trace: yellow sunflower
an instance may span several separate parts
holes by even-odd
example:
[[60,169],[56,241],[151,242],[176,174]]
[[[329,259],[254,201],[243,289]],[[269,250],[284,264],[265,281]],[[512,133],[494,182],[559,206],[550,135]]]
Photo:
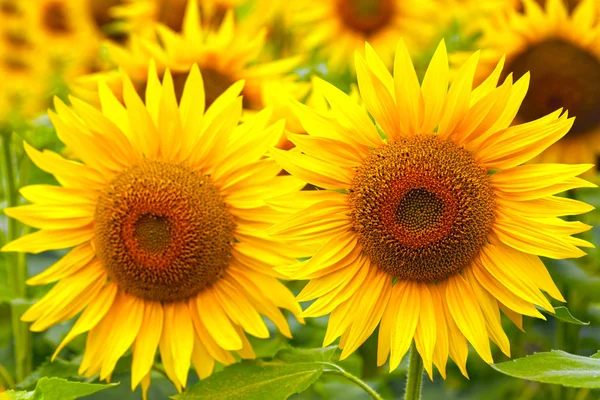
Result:
[[292,336],[281,307],[297,315],[301,310],[290,291],[276,279],[281,275],[271,268],[303,255],[285,244],[271,241],[263,230],[278,220],[280,214],[267,206],[263,198],[297,191],[305,184],[292,176],[276,176],[281,170],[274,161],[263,156],[266,149],[276,143],[283,129],[283,122],[268,126],[269,108],[240,126],[242,81],[231,86],[204,112],[205,94],[200,68],[192,67],[179,106],[176,99],[173,76],[167,71],[161,84],[155,69],[150,69],[145,105],[127,76],[123,75],[124,106],[104,84],[101,88],[102,111],[73,97],[71,110],[57,99],[56,112],[49,114],[60,138],[82,162],[69,161],[50,151],[41,152],[25,144],[26,151],[36,165],[55,176],[61,186],[35,185],[22,188],[21,194],[34,204],[5,209],[6,214],[40,230],[7,244],[2,250],[37,253],[55,249],[74,248],[53,266],[27,282],[33,285],[58,283],[21,317],[33,323],[30,330],[39,331],[82,313],[56,351],[55,355],[78,335],[89,331],[85,353],[79,371],[87,377],[100,373],[100,379],[109,379],[118,359],[132,347],[132,389],[141,383],[146,391],[157,346],[167,374],[179,390],[185,386],[191,361],[201,379],[211,374],[216,361],[227,365],[237,360],[233,353],[247,359],[255,356],[245,334],[261,338],[270,336],[262,316],[268,317],[284,336]]
[[336,88],[323,82],[323,90],[335,116],[329,116],[297,103],[297,114],[309,135],[289,135],[297,151],[272,150],[273,157],[289,173],[325,190],[284,196],[269,201],[276,209],[300,210],[268,231],[276,238],[323,245],[310,260],[278,269],[294,279],[310,279],[298,297],[299,302],[316,299],[301,315],[313,317],[331,314],[324,344],[328,345],[341,336],[342,359],[354,352],[379,325],[378,365],[384,364],[390,354],[390,369],[396,369],[413,339],[431,377],[433,362],[444,377],[448,354],[466,376],[467,340],[485,361],[492,364],[489,338],[505,353],[510,354],[509,341],[500,324],[500,309],[520,327],[523,315],[544,318],[534,305],[554,311],[543,291],[556,299],[564,301],[538,256],[554,258],[580,257],[591,244],[572,235],[591,228],[581,222],[561,220],[558,216],[584,213],[593,208],[584,203],[554,196],[566,189],[595,186],[577,177],[592,165],[536,164],[521,166],[567,133],[574,121],[560,110],[526,124],[510,126],[528,89],[528,74],[514,83],[510,76],[497,88],[502,64],[476,89],[471,86],[479,59],[476,52],[463,67],[447,92],[449,71],[445,44],[439,45],[420,86],[406,46],[400,41],[396,53],[393,77],[371,47],[366,46],[366,59],[357,52],[356,65],[360,94],[370,115]]
[[[126,21],[129,32],[146,37],[152,37],[155,33],[155,24],[160,23],[165,25],[176,32],[183,31],[184,16],[190,0],[124,0],[124,4],[115,9],[114,15],[122,18]],[[216,26],[220,25],[228,10],[231,10],[248,0],[199,0],[196,8],[201,12],[203,23],[208,26]]]
[[[534,0],[524,0],[524,12],[513,11],[492,20],[482,27],[482,35],[476,46],[484,49],[478,73],[479,81],[489,74],[502,55],[506,54],[506,67],[503,76],[513,73],[516,79],[530,70],[531,76],[530,91],[516,117],[516,123],[525,123],[541,117],[560,107],[568,109],[576,118],[574,125],[568,135],[542,154],[540,160],[549,162],[586,163],[595,163],[600,151],[600,59],[600,25],[597,18],[597,0],[580,1],[570,14],[562,0],[548,0],[543,8]],[[459,63],[465,58],[465,54],[455,56]]]
[[[154,59],[160,75],[168,68],[172,71],[177,98],[181,97],[184,83],[192,66],[198,64],[204,77],[206,105],[207,107],[234,82],[245,79],[245,86],[243,90],[244,101],[243,105],[245,110],[259,110],[268,105],[264,100],[272,97],[264,93],[265,88],[275,81],[288,92],[299,98],[307,92],[306,84],[296,84],[297,76],[288,72],[300,62],[297,57],[262,63],[257,61],[265,42],[265,30],[260,34],[236,31],[233,12],[229,10],[219,28],[203,26],[200,19],[196,0],[192,0],[188,3],[183,30],[180,35],[164,25],[155,25],[160,40],[133,36],[129,47],[122,47],[115,44],[107,43],[108,57],[117,65],[128,73],[139,93],[143,95],[147,82],[147,74],[148,64]],[[104,81],[118,92],[119,88],[118,74],[113,71],[82,78],[79,91],[85,98],[95,96],[98,81]]]
[[306,52],[317,48],[329,67],[335,71],[347,70],[351,65],[351,55],[357,50],[363,50],[365,41],[369,42],[388,65],[392,63],[394,48],[399,38],[403,37],[411,51],[417,51],[423,46],[429,44],[438,29],[433,22],[440,16],[431,0],[334,0],[328,1],[308,0],[300,3],[291,2],[288,6],[294,8],[293,14],[294,22],[303,37],[303,46]]
[[89,57],[97,51],[99,39],[92,20],[86,10],[85,1],[77,0],[40,0],[27,2],[26,11],[27,25],[35,40],[44,45],[40,47],[40,51],[45,51],[52,57],[83,59],[81,58]]
[[0,42],[0,75],[2,79],[0,83],[0,126],[4,125],[8,120],[14,117],[21,118],[30,118],[42,113],[48,107],[50,89],[48,82],[51,75],[48,65],[38,58],[34,45],[24,33],[11,24],[6,24],[0,30],[1,37]]
[[4,19],[20,19],[23,15],[22,1],[16,0],[0,0],[0,17]]

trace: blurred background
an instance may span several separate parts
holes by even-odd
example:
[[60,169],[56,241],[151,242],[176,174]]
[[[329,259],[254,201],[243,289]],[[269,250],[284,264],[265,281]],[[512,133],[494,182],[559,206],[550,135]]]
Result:
[[[356,96],[354,52],[364,52],[367,40],[384,61],[383,67],[392,68],[396,42],[403,37],[411,53],[420,78],[441,39],[445,40],[453,73],[475,50],[482,50],[474,85],[491,73],[500,59],[506,54],[501,80],[516,80],[530,70],[530,88],[515,122],[527,122],[562,107],[577,117],[572,131],[540,157],[546,162],[597,163],[600,149],[600,2],[567,0],[295,0],[0,0],[0,131],[2,142],[2,185],[0,189],[0,209],[23,201],[14,189],[30,184],[55,183],[54,178],[35,167],[23,153],[23,139],[38,149],[49,149],[69,156],[46,116],[55,95],[67,102],[71,94],[101,108],[97,92],[99,87],[119,92],[119,73],[130,75],[137,90],[144,95],[148,67],[173,71],[176,90],[181,90],[191,66],[197,62],[203,74],[209,104],[233,82],[245,78],[244,107],[248,115],[268,105],[275,109],[275,118],[286,118],[286,130],[301,133],[302,128],[288,107],[292,98],[326,111],[328,106],[313,83],[317,76]],[[0,385],[6,388],[31,389],[40,376],[60,376],[78,380],[76,372],[84,345],[84,338],[75,339],[52,365],[47,361],[74,322],[66,322],[39,333],[14,335],[14,325],[24,310],[49,290],[51,286],[29,287],[16,292],[8,280],[8,265],[22,265],[32,277],[57,261],[65,252],[50,252],[34,255],[0,253]],[[522,332],[508,320],[504,321],[513,359],[553,348],[589,357],[600,349],[600,251],[587,248],[588,256],[575,260],[543,260],[567,300],[572,315],[589,325],[568,324],[548,316],[548,322],[525,317]],[[600,392],[524,381],[500,374],[473,354],[467,363],[468,380],[450,360],[446,381],[436,373],[433,382],[424,377],[423,399],[599,399]],[[402,396],[408,356],[391,375],[385,366],[377,369],[375,334],[357,352],[339,364],[364,380],[388,400]],[[328,319],[309,319],[304,326],[291,318],[293,341],[276,334],[269,341],[252,341],[258,357],[269,357],[287,345],[309,348],[320,347]],[[344,379],[326,376],[294,399],[369,399],[368,395]],[[91,399],[141,399],[140,389],[132,393],[129,387],[130,356],[122,358],[111,380],[121,383],[118,387],[87,397]],[[26,228],[2,214],[0,218],[0,246],[25,233]],[[169,380],[157,373],[153,374],[149,399],[161,399],[177,393]],[[594,227],[583,238],[600,245],[600,210],[577,218]],[[600,208],[600,190],[584,189],[564,194]],[[15,363],[15,346],[28,346],[31,350],[23,363]],[[495,362],[509,360],[493,344]],[[596,167],[584,178],[600,183]],[[305,283],[292,281],[289,285],[297,294]],[[291,147],[282,137],[279,147]]]

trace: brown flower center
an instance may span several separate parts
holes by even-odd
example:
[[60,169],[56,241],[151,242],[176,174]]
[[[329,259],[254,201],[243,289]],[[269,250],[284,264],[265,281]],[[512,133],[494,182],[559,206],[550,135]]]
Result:
[[[189,0],[162,0],[158,10],[157,20],[167,26],[174,31],[179,33],[183,31],[183,27],[185,18],[185,14]],[[210,28],[216,28],[220,26],[227,12],[227,8],[221,5],[216,5],[216,8],[209,18],[205,10],[199,5],[199,9],[203,27]]]
[[337,7],[338,14],[343,24],[352,30],[362,34],[365,36],[369,36],[375,33],[389,24],[392,18],[394,11],[394,0],[338,0]]
[[506,73],[513,72],[516,79],[528,71],[531,71],[531,81],[528,93],[519,111],[518,116],[522,121],[530,121],[544,116],[562,107],[568,110],[570,115],[577,116],[574,124],[568,135],[571,136],[575,134],[592,130],[600,126],[600,68],[600,61],[592,54],[585,50],[574,45],[558,39],[553,39],[532,45],[512,59],[507,68]]
[[19,30],[9,30],[4,33],[5,42],[11,46],[15,48],[23,49],[31,47],[31,42],[27,38],[23,32]]
[[373,151],[356,173],[350,197],[353,224],[364,250],[381,269],[397,278],[422,282],[440,281],[458,272],[471,263],[487,240],[494,218],[494,195],[485,169],[478,165],[470,153],[452,142],[443,140],[432,134],[399,139]]
[[11,71],[15,73],[28,73],[31,69],[30,65],[22,59],[12,56],[6,55],[8,56],[3,57],[1,61],[2,66],[6,69]]
[[96,250],[98,257],[106,268],[111,279],[115,280],[122,289],[137,297],[154,301],[176,301],[188,299],[216,282],[222,275],[229,263],[234,239],[233,235],[235,224],[217,188],[206,175],[201,174],[184,165],[157,161],[147,161],[122,172],[115,178],[98,199],[95,217]]
[[[229,87],[236,82],[223,73],[215,69],[208,67],[203,67],[201,70],[205,93],[205,105],[206,109],[213,104],[215,100],[229,88]],[[175,93],[178,102],[180,102],[184,91],[185,85],[189,75],[189,71],[183,71],[181,72],[173,71],[172,75]],[[142,99],[145,98],[146,82],[142,82],[138,87],[138,93]],[[244,96],[243,101],[244,108],[251,109],[254,103],[248,97]]]
[[115,18],[111,14],[111,9],[116,6],[121,6],[119,5],[125,4],[125,0],[94,0],[89,3],[89,10],[94,21],[96,25],[100,28],[115,21]]
[[42,14],[43,21],[42,22],[46,29],[51,32],[57,34],[68,34],[72,32],[72,30],[68,18],[68,13],[66,9],[64,4],[60,2],[52,2],[47,4]]
[[2,14],[8,16],[16,16],[20,14],[20,10],[16,3],[17,0],[0,0],[0,14]]

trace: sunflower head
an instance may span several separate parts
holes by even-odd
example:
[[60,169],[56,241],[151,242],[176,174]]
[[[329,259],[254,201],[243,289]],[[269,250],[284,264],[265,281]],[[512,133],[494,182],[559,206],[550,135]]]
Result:
[[301,46],[305,52],[311,52],[316,50],[321,59],[327,60],[327,65],[335,72],[350,70],[349,54],[353,54],[357,50],[362,51],[365,41],[370,43],[387,65],[391,64],[397,38],[402,36],[413,52],[430,44],[438,29],[436,24],[446,17],[442,13],[436,12],[435,3],[431,1],[397,0],[339,0],[325,1],[311,0],[300,4],[291,3],[285,7],[293,9],[291,13],[291,23],[301,42]]
[[[594,163],[600,152],[600,114],[596,111],[600,106],[600,52],[598,48],[600,41],[595,33],[599,28],[597,16],[599,10],[597,0],[586,0],[567,3],[561,0],[550,0],[543,2],[524,0],[522,11],[513,10],[507,13],[502,13],[480,25],[482,33],[476,45],[486,49],[475,79],[480,81],[491,73],[502,54],[506,55],[506,63],[501,79],[505,78],[511,73],[516,79],[530,72],[529,90],[516,117],[516,123],[526,123],[542,117],[560,108],[568,109],[576,118],[573,127],[564,139],[541,154],[540,160],[552,162],[583,162]],[[469,55],[460,54],[454,57],[458,63]]]
[[[162,24],[154,24],[153,29],[157,36],[151,39],[135,35],[128,46],[124,47],[107,42],[108,57],[130,75],[138,93],[143,96],[148,84],[147,69],[153,59],[161,76],[168,67],[171,71],[177,98],[181,98],[186,80],[193,64],[197,64],[202,72],[205,90],[205,101],[207,108],[229,87],[238,80],[245,80],[243,105],[245,110],[259,110],[264,106],[262,88],[272,82],[278,82],[286,86],[291,86],[297,77],[293,74],[287,74],[300,62],[298,58],[280,60],[266,63],[260,62],[259,57],[265,42],[265,30],[259,34],[237,31],[233,11],[228,10],[221,24],[216,27],[207,26],[200,18],[197,1],[186,2],[186,10],[182,32],[176,32]],[[99,81],[107,82],[115,91],[119,90],[118,74],[113,71],[81,79],[80,92],[86,92],[93,102],[94,90]]]
[[331,109],[327,114],[296,102],[295,110],[308,135],[288,134],[297,149],[290,151],[272,150],[273,156],[287,172],[325,190],[272,199],[270,203],[279,208],[297,212],[269,230],[278,239],[321,245],[312,260],[277,269],[294,279],[310,280],[297,298],[301,301],[315,300],[302,315],[315,317],[330,314],[324,346],[339,338],[343,359],[353,352],[379,327],[378,365],[390,360],[390,369],[396,369],[413,339],[431,377],[433,363],[444,377],[447,358],[451,357],[466,376],[467,341],[487,363],[493,362],[489,339],[510,356],[510,344],[501,324],[500,309],[520,327],[522,315],[544,318],[535,306],[554,311],[543,291],[559,301],[564,301],[538,256],[554,258],[581,257],[591,244],[572,235],[589,230],[589,226],[576,221],[563,221],[559,216],[583,213],[593,208],[584,203],[554,196],[563,190],[594,185],[576,177],[592,165],[524,164],[568,133],[574,122],[560,109],[528,123],[512,125],[530,84],[528,73],[515,82],[510,74],[501,82],[502,62],[479,86],[472,88],[480,53],[473,54],[461,68],[448,91],[449,69],[445,45],[442,41],[420,83],[403,41],[397,46],[393,76],[368,44],[364,56],[356,53],[356,71],[364,108],[332,85],[319,83]]
[[292,193],[303,187],[305,183],[291,176],[278,176],[280,169],[273,159],[263,157],[267,149],[276,144],[283,131],[284,121],[270,124],[272,109],[265,109],[241,125],[243,81],[230,86],[204,112],[207,99],[200,67],[192,65],[178,102],[173,74],[166,69],[162,81],[151,63],[144,101],[138,94],[129,76],[121,74],[122,101],[104,84],[100,85],[101,110],[75,98],[71,98],[72,109],[56,99],[56,112],[49,113],[58,135],[79,161],[69,161],[50,151],[39,151],[25,144],[26,151],[37,166],[54,175],[61,186],[35,185],[22,188],[22,195],[33,204],[5,209],[6,214],[40,230],[7,244],[2,251],[42,252],[46,250],[72,248],[61,260],[39,275],[28,280],[28,284],[58,283],[21,317],[32,322],[31,329],[37,332],[82,313],[55,353],[64,348],[74,337],[87,332],[87,345],[79,372],[87,377],[99,373],[102,380],[109,378],[119,358],[132,347],[132,388],[141,383],[146,392],[157,347],[167,374],[179,390],[185,386],[191,362],[202,379],[212,373],[216,361],[225,365],[235,362],[234,352],[242,358],[255,357],[246,334],[265,339],[270,333],[261,316],[267,316],[285,336],[292,336],[281,307],[298,316],[300,309],[291,292],[276,279],[283,276],[272,268],[306,255],[305,251],[268,238],[264,229],[280,219],[281,212],[271,209],[265,201],[270,197]]

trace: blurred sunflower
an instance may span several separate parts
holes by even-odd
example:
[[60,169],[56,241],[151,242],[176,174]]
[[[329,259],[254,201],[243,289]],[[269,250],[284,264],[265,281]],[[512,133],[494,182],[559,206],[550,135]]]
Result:
[[[124,4],[115,9],[114,14],[124,19],[128,25],[128,29],[131,33],[147,37],[152,37],[155,33],[155,25],[158,23],[164,24],[174,31],[179,33],[183,31],[184,17],[190,0],[124,0]],[[228,11],[233,9],[247,0],[199,0],[196,6],[202,17],[202,21],[205,26],[219,26]]]
[[411,51],[416,51],[422,46],[429,44],[437,31],[435,22],[440,16],[431,0],[334,0],[330,1],[309,0],[299,3],[290,2],[287,7],[293,8],[293,23],[301,33],[303,50],[307,52],[317,48],[322,59],[327,60],[327,66],[338,73],[351,67],[351,55],[357,50],[363,51],[365,41],[369,42],[388,65],[392,62],[394,49],[399,37],[403,37]]
[[310,279],[298,297],[299,302],[316,299],[301,315],[315,317],[331,313],[324,346],[341,336],[342,360],[356,350],[379,325],[378,365],[384,364],[390,354],[390,369],[396,369],[413,340],[431,377],[433,362],[444,377],[448,354],[466,376],[467,340],[485,361],[492,364],[489,338],[506,354],[510,354],[510,344],[500,322],[500,309],[521,328],[523,314],[544,319],[534,304],[553,313],[553,308],[541,290],[558,300],[564,300],[538,256],[562,259],[586,255],[579,247],[591,247],[589,242],[570,236],[591,228],[578,221],[565,222],[557,216],[585,213],[593,208],[584,203],[552,195],[571,188],[595,186],[576,177],[592,165],[523,164],[565,135],[574,122],[559,110],[527,124],[510,126],[528,89],[528,74],[513,84],[511,75],[497,88],[502,64],[478,87],[471,89],[479,54],[475,53],[464,65],[447,93],[449,71],[445,44],[439,45],[420,86],[406,46],[400,41],[395,57],[394,78],[370,46],[366,47],[366,59],[357,52],[356,65],[359,89],[369,114],[336,88],[323,82],[324,94],[331,107],[332,117],[297,103],[296,112],[309,135],[288,135],[298,151],[272,150],[273,157],[288,173],[327,190],[297,193],[269,201],[276,209],[300,210],[268,231],[276,238],[323,245],[309,261],[277,269],[294,279]]
[[50,88],[47,83],[51,73],[47,64],[37,58],[34,44],[21,28],[21,23],[17,21],[6,21],[0,15],[0,63],[0,74],[3,78],[0,82],[0,127],[14,118],[21,119],[27,119],[42,113],[48,107]]
[[283,128],[283,122],[268,126],[270,110],[266,109],[244,124],[238,125],[242,110],[242,81],[231,86],[203,113],[206,98],[200,68],[192,67],[178,107],[173,76],[166,70],[161,86],[156,70],[151,67],[144,105],[128,77],[123,74],[124,106],[105,85],[100,86],[102,111],[74,98],[71,109],[59,100],[50,116],[59,136],[82,162],[69,161],[50,151],[41,152],[25,144],[26,151],[36,165],[55,176],[61,186],[35,185],[22,188],[22,195],[35,204],[5,209],[5,214],[41,230],[8,243],[2,251],[40,252],[55,249],[74,248],[53,266],[27,282],[33,285],[59,282],[21,318],[32,323],[31,330],[40,331],[83,312],[54,355],[78,335],[89,331],[80,373],[90,376],[99,373],[101,379],[109,379],[118,359],[132,346],[132,389],[141,383],[146,392],[157,346],[167,375],[179,390],[185,386],[191,361],[201,379],[211,374],[216,360],[224,365],[235,362],[234,351],[242,358],[255,357],[245,333],[261,338],[270,336],[261,315],[268,317],[285,336],[292,336],[281,307],[297,315],[301,310],[290,291],[276,279],[281,275],[271,268],[302,256],[295,250],[269,239],[262,230],[277,220],[279,213],[266,206],[263,198],[296,191],[305,184],[292,176],[277,176],[280,169],[274,161],[263,157],[265,150],[277,142]]
[[26,2],[27,26],[35,40],[44,44],[39,48],[55,57],[75,57],[79,59],[89,57],[97,51],[99,39],[94,27],[93,21],[87,11],[85,1],[77,0],[41,0]]
[[[512,73],[518,78],[530,70],[531,76],[530,90],[516,118],[516,123],[525,123],[541,117],[562,106],[576,117],[573,127],[567,135],[541,155],[540,160],[549,162],[586,163],[595,163],[600,153],[600,60],[600,25],[597,18],[597,0],[564,3],[560,0],[548,0],[543,8],[534,0],[524,0],[524,12],[513,11],[500,16],[483,26],[482,35],[476,46],[484,49],[482,62],[478,72],[480,79],[489,74],[502,55],[506,53],[506,68],[504,74]],[[466,57],[465,53],[454,57],[460,63]],[[568,8],[574,9],[570,14]]]
[[[259,34],[236,31],[232,10],[228,11],[221,25],[217,28],[203,26],[200,20],[196,0],[191,0],[188,4],[183,30],[180,35],[164,25],[155,26],[160,40],[132,36],[131,44],[126,48],[107,42],[108,57],[117,65],[128,73],[139,93],[143,96],[147,83],[147,68],[152,59],[156,61],[158,70],[161,75],[168,68],[172,71],[176,95],[179,100],[183,91],[183,85],[193,64],[198,64],[202,72],[205,86],[205,95],[207,107],[233,83],[239,80],[246,80],[243,92],[245,110],[258,110],[267,105],[263,100],[268,97],[262,91],[271,82],[277,82],[297,98],[307,93],[306,84],[296,84],[296,74],[287,74],[300,62],[298,57],[283,59],[271,62],[259,63],[257,59],[265,43],[265,30]],[[119,90],[118,74],[113,71],[83,78],[80,92],[86,98],[94,96],[98,81],[103,81],[116,90]]]

